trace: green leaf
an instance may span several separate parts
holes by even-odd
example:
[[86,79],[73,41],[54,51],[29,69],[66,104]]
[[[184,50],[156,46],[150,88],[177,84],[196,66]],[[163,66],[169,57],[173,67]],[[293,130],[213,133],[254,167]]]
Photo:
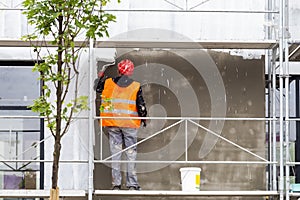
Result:
[[[23,0],[22,4],[24,8],[23,14],[27,17],[28,24],[35,27],[32,33],[22,36],[21,40],[32,41],[43,38],[51,38],[50,44],[55,46],[54,50],[47,47],[42,43],[33,46],[39,60],[44,61],[35,64],[32,71],[41,73],[39,80],[44,81],[43,90],[43,95],[35,100],[30,107],[32,111],[40,113],[40,115],[49,117],[51,119],[47,123],[47,127],[54,131],[58,122],[62,126],[65,124],[60,121],[57,122],[58,114],[61,114],[62,120],[68,120],[68,114],[72,108],[74,112],[79,112],[83,110],[89,110],[88,102],[89,98],[86,96],[75,96],[73,101],[64,104],[58,109],[56,103],[64,99],[58,94],[70,93],[74,93],[68,85],[74,83],[78,75],[79,67],[86,67],[84,66],[79,66],[79,53],[86,51],[85,46],[75,48],[75,41],[82,38],[85,34],[86,40],[93,39],[97,37],[109,36],[108,27],[111,22],[115,22],[116,18],[114,15],[104,12],[103,7],[109,4],[110,0]],[[106,108],[100,107],[100,109],[113,109],[111,102],[108,98],[107,103],[111,105]],[[58,93],[57,88],[63,90]]]

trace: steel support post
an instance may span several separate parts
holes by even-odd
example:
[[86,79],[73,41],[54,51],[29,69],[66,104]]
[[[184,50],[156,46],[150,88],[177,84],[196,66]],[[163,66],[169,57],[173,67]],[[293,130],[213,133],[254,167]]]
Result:
[[[267,93],[267,103],[266,105],[268,109],[268,113],[267,114],[268,118],[272,117],[273,108],[272,106],[274,102],[272,98],[272,50],[270,49],[266,49],[265,52],[265,69],[268,69],[268,73],[267,88],[268,88]],[[272,140],[273,136],[272,127],[273,124],[272,121],[267,121],[268,126],[268,159],[272,161],[272,150],[273,152],[272,144]],[[267,186],[268,190],[272,190],[273,188],[272,186],[273,180],[272,172],[273,173],[272,165],[268,165],[268,174],[267,179],[268,177]],[[265,26],[265,39],[267,40],[271,39],[271,26]],[[272,10],[272,1],[274,0],[266,0],[265,4],[266,6],[265,10]],[[272,20],[272,15],[271,13],[267,13],[266,15],[265,13],[265,20],[270,23]]]
[[283,24],[284,26],[284,0],[280,0],[279,11],[279,35],[278,33],[279,39],[279,105],[279,137],[280,141],[279,148],[279,155],[280,153],[279,160],[279,190],[280,200],[284,200],[284,140],[283,115],[284,117],[283,108],[283,58],[284,40],[283,42],[284,29]]
[[271,161],[275,162],[272,166],[272,188],[273,190],[277,190],[277,150],[276,146],[277,142],[276,127],[277,120],[276,122],[276,62],[277,48],[275,49],[276,48],[272,49],[272,99],[272,123],[272,159]]
[[93,86],[93,74],[94,62],[93,45],[93,41],[94,40],[90,39],[89,48],[89,99],[89,109],[88,126],[88,130],[89,136],[88,134],[89,139],[88,148],[89,149],[88,154],[88,200],[92,200],[93,192],[93,178],[94,160],[93,139],[93,131],[94,133],[93,124],[93,118],[94,108],[93,101],[94,103]]
[[186,119],[185,122],[185,161],[188,161],[188,132],[187,125],[188,121]]
[[286,182],[285,187],[286,185],[286,199],[288,200],[289,198],[290,180],[290,165],[286,163],[290,162],[290,152],[289,137],[290,139],[289,132],[289,80],[288,59],[288,48],[286,48],[285,51],[285,93],[285,143],[286,151],[285,160],[285,165],[286,171],[285,169]]
[[286,189],[286,199],[289,200],[290,180],[290,165],[288,164],[290,157],[290,152],[289,154],[290,149],[289,140],[289,93],[289,48],[288,41],[289,37],[288,8],[288,0],[284,0],[284,6],[283,10],[284,16],[283,26],[284,50],[285,48],[284,55],[284,66],[285,90],[285,140],[286,146],[285,144],[286,149],[286,153],[285,158],[286,162],[285,165],[286,171],[285,169],[286,182],[285,187],[286,185],[285,191]]
[[[300,146],[300,122],[298,119],[296,122],[296,134],[295,151],[295,162],[300,162],[300,150],[299,152]],[[300,78],[298,77],[297,77],[295,85],[296,85],[295,89],[295,93],[296,97],[295,96],[296,106],[296,118],[300,118]],[[300,183],[300,165],[295,164],[295,172],[296,178],[295,182],[298,183]]]
[[[272,96],[272,66],[270,60],[271,56],[270,54],[270,50],[266,50],[265,64],[268,68],[268,78],[266,82],[268,83],[267,86],[267,101],[266,105],[268,109],[267,117],[269,118],[272,117],[272,105],[273,101]],[[268,131],[267,129],[268,135],[268,160],[272,160],[272,140],[273,136],[272,129],[272,121],[268,120],[267,122],[266,120]],[[267,187],[270,191],[272,188],[272,166],[270,165],[268,165],[268,174],[267,179],[268,177],[267,185]]]

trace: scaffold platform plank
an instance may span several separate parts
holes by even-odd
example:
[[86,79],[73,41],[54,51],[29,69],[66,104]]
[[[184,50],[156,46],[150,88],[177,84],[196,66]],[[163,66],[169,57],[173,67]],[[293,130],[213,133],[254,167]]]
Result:
[[300,192],[293,192],[289,193],[290,196],[293,197],[300,197]]
[[119,191],[113,190],[95,190],[94,194],[98,196],[170,196],[221,196],[275,196],[279,195],[278,191],[226,191],[199,191],[195,192],[177,191],[163,191],[157,190],[159,191],[149,190],[136,191],[128,190],[117,190]]
[[[42,198],[46,198],[50,196],[50,190],[31,190],[23,189],[25,190],[20,190],[2,189],[4,190],[0,190],[0,198]],[[61,190],[59,191],[60,197],[85,197],[86,195],[86,191],[84,190]]]
[[[152,40],[147,41],[143,40],[107,40],[105,41],[96,41],[94,45],[95,48],[160,48],[183,49],[270,49],[274,48],[278,46],[278,42],[275,40],[240,40],[242,41],[236,40],[205,40],[185,41],[175,40],[177,41],[172,40],[168,41]],[[51,41],[34,41],[32,42],[19,40],[7,39],[0,39],[0,47],[30,47],[33,45],[38,45],[52,47],[56,47],[49,42]],[[80,46],[84,43],[88,44],[86,41],[75,41],[75,46]]]
[[127,40],[113,41],[107,40],[109,41],[97,41],[94,47],[101,48],[156,48],[160,48],[183,49],[271,49],[277,47],[278,43],[274,40],[260,40],[254,41],[240,40],[242,41],[236,40],[204,40],[182,41],[133,41]]
[[[93,195],[100,196],[156,196],[161,197],[165,196],[172,197],[204,196],[278,196],[280,192],[276,191],[260,191],[262,190],[256,191],[199,191],[195,192],[177,191],[155,190],[144,190],[140,191],[124,190],[95,190]],[[50,196],[50,190],[15,190],[5,189],[0,191],[0,198],[46,198]],[[87,195],[85,190],[60,190],[60,197],[84,197]],[[300,193],[290,193],[291,196],[300,196]]]

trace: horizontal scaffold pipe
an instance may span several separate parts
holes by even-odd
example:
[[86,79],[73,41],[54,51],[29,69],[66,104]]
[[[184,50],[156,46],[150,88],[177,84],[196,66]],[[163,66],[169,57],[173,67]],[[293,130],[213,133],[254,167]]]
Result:
[[[4,163],[13,163],[24,162],[41,163],[47,163],[45,162],[50,163],[54,161],[52,160],[0,160],[0,164],[1,162]],[[71,163],[69,164],[78,163],[88,163],[88,160],[61,160],[58,162],[63,163]]]
[[[47,117],[43,116],[31,116],[15,115],[3,115],[1,116],[0,114],[0,119],[44,119]],[[71,117],[74,119],[88,119],[88,116],[73,116],[75,117]]]
[[[46,198],[50,196],[50,194],[49,190],[33,190],[25,189],[27,190],[21,189],[23,190],[19,190],[13,189],[15,190],[7,189],[4,189],[0,190],[0,198]],[[86,195],[86,194],[85,190],[60,190],[59,192],[59,196],[62,197],[70,197],[68,198],[77,197],[85,197]]]
[[[278,162],[264,161],[206,161],[170,161],[144,160],[129,161],[123,160],[118,161],[106,160],[94,160],[94,163],[144,163],[163,164],[167,163],[174,164],[275,164]],[[0,162],[5,163],[16,163],[23,162],[42,163],[50,163],[54,161],[52,160],[0,160]],[[70,163],[68,164],[77,163],[88,163],[88,160],[61,160],[58,162],[63,163]],[[290,163],[291,165],[296,163]]]
[[[123,160],[118,161],[106,160],[94,160],[94,163],[144,163],[163,164],[167,163],[174,164],[275,164],[278,162],[264,161],[206,161],[170,161],[144,160],[129,161]],[[53,162],[53,160],[0,160],[0,162],[5,163],[16,163],[23,162],[42,163],[46,163]],[[88,160],[61,160],[58,162],[63,163],[70,163],[68,164],[77,163],[88,163]]]
[[239,120],[243,121],[246,120],[263,121],[275,121],[279,119],[275,118],[250,118],[252,117],[247,118],[239,117],[241,118],[227,117],[108,117],[104,116],[106,117],[95,117],[95,119],[148,119],[159,120],[163,119],[172,120],[206,120],[204,121],[211,120],[230,120],[228,121],[235,120]]
[[[242,117],[195,117],[102,117],[94,116],[94,119],[148,119],[159,120],[163,119],[172,120],[202,120],[206,121],[213,120],[217,120],[236,121],[234,120],[241,121],[276,121],[279,119],[275,118],[266,118],[260,117],[262,118]],[[43,119],[47,117],[41,116],[33,116],[13,115],[2,115],[1,117],[0,115],[0,119]],[[73,119],[88,119],[88,116],[74,116]],[[300,120],[299,118],[294,118],[290,119],[288,120]]]
[[166,163],[175,164],[264,164],[262,165],[271,164],[277,164],[277,162],[265,161],[206,161],[168,161],[146,160],[127,161],[125,160],[118,161],[106,160],[94,160],[94,163],[142,163],[161,164],[168,164]]
[[289,117],[290,118],[285,120],[287,121],[300,121],[300,118],[297,118]]
[[300,162],[286,162],[286,165],[300,165]]
[[[103,9],[103,11],[108,12],[142,12],[146,13],[156,12],[168,13],[172,12],[185,13],[241,13],[239,14],[247,13],[252,14],[250,13],[257,14],[263,14],[268,13],[279,14],[279,11],[275,10],[202,10],[182,9],[177,9],[179,10],[173,9]],[[0,10],[5,11],[25,11],[25,9],[23,8],[13,8],[1,7]]]
[[242,13],[255,14],[261,14],[270,13],[279,14],[279,11],[273,10],[275,11],[267,10],[193,10],[187,9],[189,10],[183,9],[178,10],[170,9],[146,9],[148,10],[144,9],[106,9],[103,11],[112,12],[160,12],[167,13],[171,12],[180,13],[229,13],[227,14],[233,13],[237,13],[244,14]]

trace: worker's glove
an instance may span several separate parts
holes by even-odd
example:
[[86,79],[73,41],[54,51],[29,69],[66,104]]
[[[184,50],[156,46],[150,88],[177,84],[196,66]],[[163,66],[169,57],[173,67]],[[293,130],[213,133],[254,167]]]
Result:
[[145,127],[147,126],[146,121],[146,119],[142,119],[141,121],[144,128]]
[[98,78],[102,78],[104,76],[104,72],[100,71],[99,73],[98,71]]

